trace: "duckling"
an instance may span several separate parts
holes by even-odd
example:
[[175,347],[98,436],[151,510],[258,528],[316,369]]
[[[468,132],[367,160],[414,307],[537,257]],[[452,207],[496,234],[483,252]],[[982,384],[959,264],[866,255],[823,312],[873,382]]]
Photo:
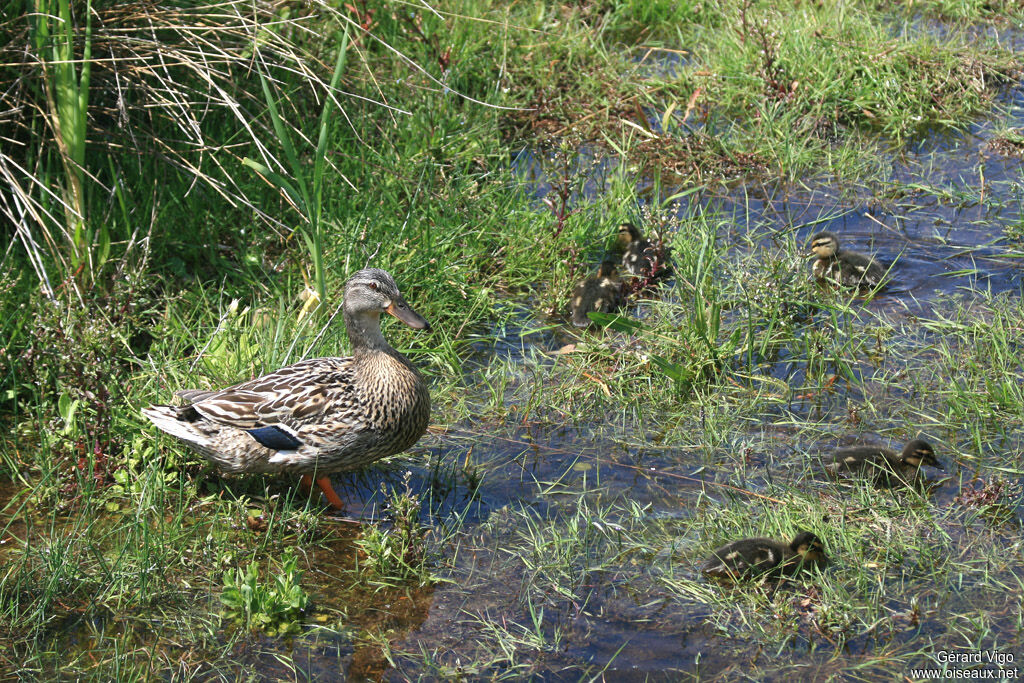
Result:
[[853,473],[869,478],[878,486],[910,485],[917,482],[921,464],[943,469],[936,457],[930,444],[919,438],[907,443],[900,454],[890,449],[875,445],[860,445],[842,448],[825,457],[825,470],[831,474],[838,474],[842,472]]
[[886,271],[877,261],[865,255],[840,249],[839,241],[836,235],[830,232],[821,232],[811,238],[811,250],[817,258],[812,266],[813,274],[820,280],[828,280],[847,287],[854,287],[867,289],[877,287],[883,280]]
[[828,562],[822,541],[813,533],[799,530],[792,542],[787,545],[783,542],[761,537],[741,539],[727,544],[715,550],[702,567],[702,572],[706,575],[723,578],[748,578],[767,575],[796,574],[802,567],[823,566]]
[[667,249],[660,255],[657,248],[645,238],[637,227],[631,223],[624,223],[619,226],[613,251],[622,253],[621,263],[624,271],[634,276],[649,277],[654,279],[668,276],[669,270]]
[[622,283],[619,277],[615,263],[611,261],[605,261],[600,265],[598,275],[589,277],[577,285],[572,294],[571,302],[572,323],[577,327],[584,328],[589,326],[591,321],[587,315],[590,311],[608,313],[620,308],[623,303],[621,287]]

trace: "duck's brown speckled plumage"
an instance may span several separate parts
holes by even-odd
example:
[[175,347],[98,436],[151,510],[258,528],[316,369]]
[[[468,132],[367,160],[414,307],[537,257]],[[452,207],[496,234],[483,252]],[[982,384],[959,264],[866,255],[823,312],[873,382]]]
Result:
[[[380,312],[389,312],[416,329],[428,328],[426,321],[408,307],[390,275],[380,269],[367,269],[354,274],[345,287],[344,317],[354,351],[353,357],[308,359],[221,391],[186,390],[176,394],[187,402],[184,406],[155,405],[142,411],[160,429],[177,437],[227,473],[292,473],[318,476],[359,467],[411,447],[426,430],[430,409],[429,391],[420,374],[406,358],[389,346],[380,333]],[[246,430],[274,427],[282,431],[278,439],[292,444],[270,448]]]

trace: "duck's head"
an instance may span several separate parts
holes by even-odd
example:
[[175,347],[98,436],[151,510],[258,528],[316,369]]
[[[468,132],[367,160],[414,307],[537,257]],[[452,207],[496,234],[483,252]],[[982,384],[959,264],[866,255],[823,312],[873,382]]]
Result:
[[391,275],[382,269],[368,268],[354,273],[346,283],[343,306],[346,317],[361,317],[367,315],[379,317],[380,313],[387,313],[395,317],[413,329],[429,330],[430,326],[427,320],[414,311],[404,299]]
[[791,550],[800,557],[804,565],[818,564],[824,564],[828,562],[821,539],[811,532],[803,531],[800,530],[790,545]]
[[615,243],[617,250],[624,251],[632,243],[642,239],[642,235],[639,229],[633,223],[623,223],[619,226]]
[[616,263],[607,259],[601,263],[599,267],[598,276],[602,278],[615,278],[618,276]]
[[811,252],[819,258],[831,258],[839,251],[839,240],[835,234],[827,231],[818,233],[811,238],[810,245]]
[[913,467],[918,467],[922,464],[935,467],[941,470],[942,466],[937,459],[931,446],[928,442],[920,439],[915,439],[906,444],[902,452],[901,457],[904,463]]

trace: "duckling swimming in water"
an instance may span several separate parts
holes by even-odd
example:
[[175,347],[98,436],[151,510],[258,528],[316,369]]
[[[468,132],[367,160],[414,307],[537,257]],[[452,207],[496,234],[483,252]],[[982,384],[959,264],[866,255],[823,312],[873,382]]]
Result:
[[622,282],[618,275],[615,263],[611,261],[605,261],[600,265],[598,275],[589,277],[577,285],[573,291],[570,303],[571,307],[571,319],[574,326],[582,328],[588,327],[591,323],[588,313],[593,312],[611,313],[623,305]]
[[647,277],[654,279],[667,276],[670,271],[667,249],[657,247],[644,237],[638,228],[631,223],[623,223],[619,227],[614,247],[614,251],[622,253],[621,263],[624,271],[634,276]]
[[789,545],[772,539],[757,537],[738,540],[727,544],[715,550],[702,567],[702,572],[710,576],[733,579],[754,577],[766,575],[777,576],[784,574],[792,575],[804,567],[808,568],[813,565],[824,566],[828,562],[822,541],[814,534],[806,531],[800,531]]
[[917,482],[921,464],[943,469],[930,444],[923,440],[916,439],[907,443],[900,454],[892,450],[878,445],[860,445],[842,448],[825,457],[825,470],[831,474],[850,473],[870,479],[878,486],[887,487],[898,485],[909,485]]
[[820,280],[831,281],[847,287],[854,287],[866,289],[877,287],[885,277],[886,271],[877,261],[865,255],[840,249],[839,241],[836,235],[830,232],[820,232],[811,238],[811,250],[817,258],[812,266],[813,274]]

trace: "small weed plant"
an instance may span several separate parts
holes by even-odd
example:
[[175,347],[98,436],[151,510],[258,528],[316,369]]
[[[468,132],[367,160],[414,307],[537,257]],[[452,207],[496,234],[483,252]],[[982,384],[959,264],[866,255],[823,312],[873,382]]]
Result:
[[225,572],[223,578],[224,589],[221,598],[224,608],[222,616],[244,625],[249,629],[265,631],[269,635],[281,635],[298,632],[300,616],[310,602],[309,597],[300,584],[302,573],[297,566],[297,558],[290,548],[285,553],[272,581],[266,584],[260,582],[258,562],[251,562],[245,570],[237,568]]
[[412,493],[409,484],[411,472],[406,472],[401,489],[397,488],[388,493],[382,486],[382,491],[386,497],[385,512],[390,523],[390,529],[380,525],[371,526],[358,542],[366,573],[386,582],[407,582],[416,581],[422,584],[428,583],[430,579],[427,567],[426,536],[430,529],[420,522],[420,497]]

